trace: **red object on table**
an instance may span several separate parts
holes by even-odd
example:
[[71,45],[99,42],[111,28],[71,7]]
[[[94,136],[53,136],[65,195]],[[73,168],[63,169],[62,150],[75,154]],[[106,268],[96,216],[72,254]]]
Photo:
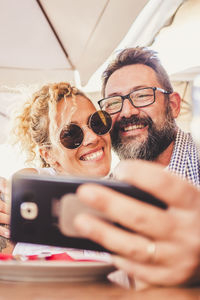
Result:
[[73,258],[66,253],[64,252],[65,253],[52,254],[52,255],[45,258],[47,260],[58,260],[71,261],[75,261]]
[[10,254],[8,254],[0,253],[0,260],[12,260],[13,258],[14,257]]
[[38,260],[38,255],[31,255],[27,256],[28,260],[32,260],[30,261],[34,260]]

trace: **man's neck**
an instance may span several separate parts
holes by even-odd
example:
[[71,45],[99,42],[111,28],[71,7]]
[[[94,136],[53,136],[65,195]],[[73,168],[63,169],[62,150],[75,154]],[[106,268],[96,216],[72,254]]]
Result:
[[175,141],[174,141],[158,156],[155,160],[155,162],[159,163],[166,167],[170,162],[172,154]]

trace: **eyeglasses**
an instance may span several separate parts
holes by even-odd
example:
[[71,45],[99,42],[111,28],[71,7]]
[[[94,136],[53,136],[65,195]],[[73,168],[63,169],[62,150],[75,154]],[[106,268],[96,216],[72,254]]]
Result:
[[135,107],[145,107],[150,105],[154,103],[155,101],[155,94],[156,90],[161,92],[164,94],[171,94],[171,92],[169,92],[161,88],[155,87],[145,87],[147,88],[143,88],[136,90],[135,90],[128,94],[124,96],[118,95],[105,98],[98,101],[98,103],[101,109],[107,112],[111,115],[119,112],[122,110],[124,101],[126,99],[128,99],[131,104]]
[[[62,145],[66,148],[71,149],[75,149],[81,146],[82,143],[84,138],[84,133],[82,128],[76,124],[72,123],[68,124],[65,128],[61,130],[60,135],[60,141]],[[112,125],[112,120],[110,116],[106,111],[100,110],[92,114],[89,118],[88,124],[87,126],[96,134],[100,136],[103,135],[107,134],[110,130]]]

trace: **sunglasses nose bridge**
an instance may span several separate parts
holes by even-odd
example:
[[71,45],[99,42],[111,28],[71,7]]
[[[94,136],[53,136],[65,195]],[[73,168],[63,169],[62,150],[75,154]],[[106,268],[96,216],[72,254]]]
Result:
[[83,128],[82,129],[84,133],[84,136],[82,144],[85,146],[89,144],[95,143],[99,138],[99,137],[92,129],[89,125],[85,125],[81,127]]

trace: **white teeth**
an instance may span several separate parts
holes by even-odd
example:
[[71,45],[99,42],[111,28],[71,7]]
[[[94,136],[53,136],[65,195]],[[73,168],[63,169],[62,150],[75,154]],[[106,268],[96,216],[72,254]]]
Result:
[[99,151],[86,155],[83,157],[82,156],[82,160],[86,161],[95,160],[99,158],[103,155],[103,150],[99,150]]
[[129,131],[137,129],[140,129],[145,127],[145,125],[139,124],[137,125],[131,125],[127,127],[126,127],[122,130],[126,131],[124,132]]

